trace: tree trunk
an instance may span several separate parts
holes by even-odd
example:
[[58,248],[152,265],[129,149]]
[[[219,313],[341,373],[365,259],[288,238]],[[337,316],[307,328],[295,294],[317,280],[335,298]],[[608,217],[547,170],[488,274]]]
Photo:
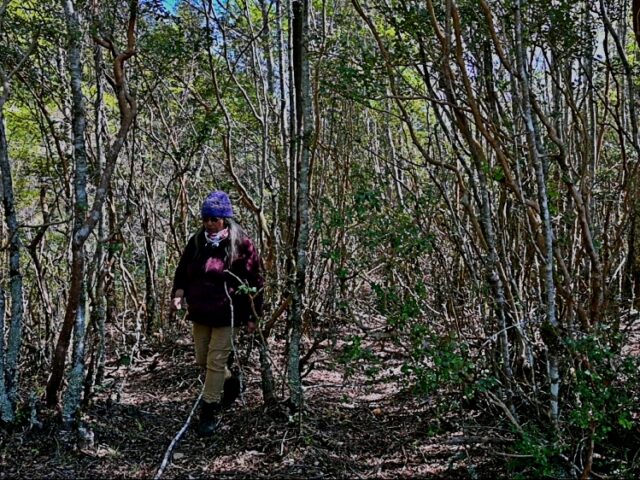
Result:
[[[84,101],[82,90],[82,41],[81,18],[74,6],[72,0],[63,0],[69,39],[69,68],[73,105],[72,109],[75,165],[74,190],[75,203],[74,214],[74,230],[72,242],[72,264],[70,286],[64,320],[57,343],[50,376],[46,390],[47,403],[55,406],[64,372],[66,357],[74,324],[85,319],[76,313],[84,294],[83,289],[85,273],[84,244],[102,216],[102,207],[107,196],[118,156],[137,112],[136,102],[129,94],[124,67],[127,60],[135,54],[135,26],[137,18],[137,0],[130,0],[130,14],[127,32],[127,49],[119,54],[111,40],[95,39],[98,43],[111,51],[114,59],[113,63],[114,73],[113,82],[121,115],[120,128],[106,155],[106,163],[97,187],[91,210],[89,210],[86,191],[87,181],[87,160],[84,134],[86,125]],[[76,347],[84,349],[84,341]]]
[[297,185],[297,222],[299,227],[295,249],[296,258],[291,313],[289,324],[290,333],[289,344],[289,387],[292,405],[297,409],[302,408],[303,398],[300,371],[300,345],[304,310],[305,282],[308,259],[307,254],[310,227],[309,220],[309,202],[310,168],[313,128],[310,76],[309,67],[309,5],[308,0],[297,0],[292,3],[293,11],[293,43],[296,78],[296,94],[297,134],[300,147]]
[[5,317],[5,292],[0,285],[0,421],[4,423],[13,423],[14,419],[15,419],[14,410],[8,398],[5,383],[5,344],[4,340],[5,336],[5,325],[4,321]]
[[[105,340],[105,327],[107,315],[106,286],[106,278],[109,272],[108,263],[103,241],[107,234],[105,209],[103,205],[101,218],[98,223],[98,243],[96,247],[96,282],[94,292],[94,304],[92,312],[92,321],[97,337],[97,343],[95,361],[95,377],[91,379],[91,388],[95,385],[101,385],[104,378],[106,349]],[[95,134],[96,150],[98,161],[98,171],[103,171],[106,161],[105,145],[107,144],[106,138],[107,122],[104,105],[103,55],[101,46],[94,45],[94,66],[96,74],[96,97],[94,107],[96,130]]]
[[69,42],[69,71],[71,80],[74,158],[75,162],[74,189],[75,204],[74,209],[74,223],[72,245],[72,263],[69,294],[63,324],[57,342],[50,376],[46,389],[46,396],[48,405],[53,406],[58,402],[58,393],[64,373],[67,352],[70,344],[72,330],[76,320],[78,307],[82,293],[83,280],[85,271],[84,242],[82,231],[88,206],[86,189],[87,181],[87,161],[85,141],[86,122],[84,100],[82,90],[82,41],[81,18],[71,0],[62,0],[64,6]]
[[71,426],[76,419],[76,415],[79,409],[81,402],[84,382],[85,366],[85,343],[86,319],[86,285],[83,284],[80,289],[80,296],[76,311],[76,316],[73,333],[74,333],[74,339],[73,366],[69,374],[68,382],[68,386],[65,392],[63,405],[62,416],[63,421],[67,426]]
[[156,322],[157,312],[157,307],[156,300],[157,296],[154,279],[155,279],[155,263],[154,259],[156,255],[153,249],[152,234],[153,230],[149,220],[150,211],[142,212],[142,223],[143,231],[146,233],[144,241],[145,247],[145,333],[149,338],[153,332],[153,328]]
[[[528,74],[526,67],[525,51],[523,46],[521,0],[516,0],[515,10],[516,56],[520,87],[520,99],[522,114],[525,126],[529,155],[534,165],[540,211],[545,241],[544,264],[545,274],[543,279],[546,291],[546,321],[550,326],[551,331],[557,331],[558,323],[556,312],[556,290],[553,276],[554,270],[554,237],[549,208],[549,201],[547,191],[546,169],[541,158],[545,155],[541,152],[542,147],[535,128],[531,104]],[[556,427],[559,419],[559,400],[560,380],[559,367],[555,343],[548,342],[549,354],[548,372],[550,385],[550,409],[551,417]]]
[[633,28],[634,32],[635,39],[639,48],[640,46],[640,0],[633,0],[632,5]]
[[15,407],[17,400],[18,367],[22,338],[23,316],[23,283],[20,265],[20,254],[21,244],[18,229],[18,222],[15,208],[11,167],[8,155],[8,146],[4,124],[3,107],[9,93],[8,79],[1,70],[1,78],[3,82],[3,93],[0,99],[0,173],[2,177],[2,188],[4,213],[9,235],[9,278],[11,302],[11,320],[6,355],[4,353],[4,292],[2,296],[2,327],[0,331],[0,347],[3,356],[0,366],[3,370],[0,389],[0,413],[3,422],[12,423],[15,419]]
[[270,361],[271,361],[269,354],[267,341],[264,336],[260,335],[258,339],[258,346],[261,375],[261,384],[263,395],[263,400],[266,405],[273,405],[278,401],[275,392],[273,373]]
[[[625,282],[625,288],[627,295],[633,299],[633,308],[640,309],[640,191],[638,187],[640,183],[637,166],[635,173],[630,179],[630,189],[632,193],[628,242],[627,267],[627,274]],[[638,149],[634,106],[635,102],[635,96],[634,79],[629,68],[624,68],[627,75],[628,93],[630,97],[628,101],[630,111],[629,115],[633,129],[633,138],[634,146]],[[640,48],[640,0],[632,0],[632,15],[634,36],[638,47]],[[611,26],[605,15],[604,2],[600,2],[606,27],[612,32]],[[624,66],[628,66],[628,61],[623,57]],[[619,52],[622,57],[624,53],[619,47]],[[622,43],[616,39],[618,45]],[[622,44],[624,45],[624,38]]]

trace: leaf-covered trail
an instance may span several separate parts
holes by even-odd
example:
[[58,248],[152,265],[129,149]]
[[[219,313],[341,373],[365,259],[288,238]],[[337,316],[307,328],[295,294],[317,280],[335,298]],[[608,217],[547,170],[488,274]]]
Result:
[[[370,382],[356,367],[350,376],[344,377],[344,365],[335,361],[342,347],[339,341],[333,349],[321,350],[315,361],[315,367],[305,379],[307,414],[300,430],[281,407],[266,412],[261,405],[260,381],[255,350],[244,367],[247,388],[244,399],[224,414],[217,434],[211,439],[200,439],[191,427],[181,438],[161,478],[396,478],[403,477],[484,478],[501,474],[489,453],[503,439],[496,435],[481,435],[469,428],[468,422],[452,415],[440,416],[438,404],[448,398],[417,399],[407,394],[397,383],[399,356],[391,352],[378,352],[385,360],[376,382]],[[83,419],[90,432],[84,440],[61,430],[44,415],[45,427],[42,431],[18,431],[2,440],[0,447],[0,478],[154,478],[169,444],[184,424],[200,390],[199,370],[193,363],[192,347],[185,327],[183,332],[158,348],[144,347],[133,366],[112,366],[108,369],[105,387],[96,397]],[[380,374],[389,378],[386,383],[379,382]]]

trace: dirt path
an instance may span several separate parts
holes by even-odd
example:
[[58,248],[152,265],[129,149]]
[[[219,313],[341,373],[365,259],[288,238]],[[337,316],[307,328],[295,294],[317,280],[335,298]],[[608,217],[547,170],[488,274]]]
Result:
[[[438,403],[450,401],[445,398],[416,399],[403,392],[392,373],[398,369],[391,356],[385,372],[389,377],[386,383],[370,382],[365,375],[356,373],[345,380],[343,366],[335,361],[335,355],[326,350],[316,359],[314,370],[305,379],[305,394],[308,414],[300,431],[281,409],[265,413],[261,405],[260,382],[255,351],[245,369],[247,388],[244,399],[224,414],[217,434],[212,439],[200,439],[191,428],[182,437],[162,478],[415,478],[482,478],[495,477],[497,465],[486,454],[496,448],[497,435],[488,434],[481,437],[461,418],[438,416]],[[52,422],[46,422],[43,431],[19,431],[0,442],[0,478],[154,478],[171,441],[184,424],[199,393],[201,385],[188,336],[183,334],[161,349],[146,348],[132,367],[111,365],[107,373],[107,386],[96,398],[83,419],[94,437],[80,443],[74,435],[63,432]]]

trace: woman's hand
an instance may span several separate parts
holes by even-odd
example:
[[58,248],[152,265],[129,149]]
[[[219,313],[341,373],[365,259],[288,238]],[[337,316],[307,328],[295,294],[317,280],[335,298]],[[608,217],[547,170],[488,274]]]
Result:
[[172,311],[176,311],[181,309],[183,305],[184,290],[182,289],[177,289],[174,294],[174,296],[171,302],[171,306],[170,307]]
[[175,297],[172,299],[171,308],[174,311],[180,310],[182,307],[182,297]]

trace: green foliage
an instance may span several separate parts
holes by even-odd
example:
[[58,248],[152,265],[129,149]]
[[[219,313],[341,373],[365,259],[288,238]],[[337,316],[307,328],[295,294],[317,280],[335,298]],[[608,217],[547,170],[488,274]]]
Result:
[[243,282],[238,288],[237,293],[240,294],[248,294],[253,295],[257,293],[257,288],[255,287],[251,287]]
[[332,53],[321,63],[322,73],[319,77],[319,91],[321,95],[329,97],[336,94],[360,103],[366,103],[371,99],[380,98],[385,95],[386,77],[383,61],[372,40],[367,40],[366,29],[361,25],[354,25],[352,15],[339,15],[334,18],[337,26],[342,25],[344,29],[342,34],[332,39]]
[[183,59],[185,55],[191,52],[191,47],[188,43],[187,33],[179,25],[174,23],[159,23],[140,38],[140,55],[148,61],[159,67],[171,68],[171,62],[178,60]]
[[585,431],[592,429],[596,442],[605,445],[610,444],[610,439],[624,437],[633,429],[639,427],[640,409],[639,405],[640,393],[640,361],[634,356],[622,356],[615,346],[620,341],[614,337],[612,343],[606,342],[606,329],[600,327],[598,331],[575,340],[568,341],[567,345],[575,359],[572,393],[573,402],[568,413],[568,420],[571,425]]
[[[335,75],[330,81],[323,82],[321,88],[325,90],[331,90],[336,91],[348,98],[355,100],[364,102],[372,98],[380,97],[382,93],[379,82],[372,82],[371,79],[381,75],[375,71],[379,68],[379,59],[366,50],[362,51],[360,63],[350,62],[338,62],[334,65],[329,65]],[[329,74],[326,79],[330,78]]]
[[505,175],[504,170],[501,165],[497,165],[491,166],[487,161],[482,165],[482,169],[485,175],[497,182],[501,182],[505,179]]
[[517,441],[514,448],[520,456],[515,457],[509,461],[508,467],[513,473],[513,478],[523,479],[528,478],[565,478],[568,474],[563,469],[558,455],[562,453],[562,447],[548,442],[545,435],[534,426],[527,426],[523,434]]
[[[509,463],[517,478],[543,477],[556,478],[560,475],[567,475],[566,464],[561,458],[573,458],[577,444],[580,456],[585,454],[585,446],[594,441],[594,453],[598,456],[593,467],[599,472],[614,475],[618,478],[633,478],[634,463],[640,443],[638,432],[640,415],[640,360],[636,357],[622,354],[618,346],[623,343],[619,332],[615,332],[606,325],[599,325],[590,333],[571,339],[564,339],[554,336],[556,343],[562,340],[562,346],[555,345],[568,353],[572,362],[563,378],[563,394],[565,409],[559,431],[553,431],[538,419],[528,420],[523,426],[524,434],[519,437],[513,451],[522,457]],[[578,463],[583,464],[586,460],[583,456]]]
[[476,389],[487,389],[496,382],[489,378],[474,386],[473,378],[476,367],[466,343],[452,333],[444,335],[436,331],[424,321],[421,303],[428,298],[429,292],[425,283],[418,280],[413,287],[413,293],[409,294],[402,286],[395,284],[388,285],[372,284],[372,289],[375,295],[376,307],[377,311],[386,317],[388,325],[396,331],[399,338],[407,338],[409,342],[408,357],[400,369],[406,382],[411,385],[416,395],[429,395],[441,389],[451,389],[462,392],[467,397],[472,397]]
[[374,282],[371,286],[375,296],[377,310],[381,314],[386,316],[388,324],[393,327],[403,328],[406,327],[410,320],[415,319],[420,315],[421,311],[419,303],[414,297],[407,295],[400,285],[389,285],[385,286]]
[[371,348],[363,345],[363,337],[355,335],[347,337],[346,344],[338,358],[339,362],[345,365],[345,376],[352,376],[356,371],[363,370],[369,376],[374,376],[378,371],[379,359]]
[[14,164],[12,173],[14,185],[14,190],[18,209],[32,206],[37,201],[39,193],[39,183],[36,179],[38,175],[53,175],[53,166],[42,153],[41,144],[41,132],[38,124],[33,118],[29,109],[11,101],[5,108],[6,131],[7,133],[10,158],[14,160]]
[[404,374],[414,379],[414,390],[416,394],[427,395],[435,392],[439,389],[453,389],[457,391],[463,390],[466,395],[473,395],[470,381],[475,366],[470,358],[468,349],[465,343],[460,341],[454,336],[443,336],[431,331],[424,324],[416,324],[411,326],[411,360],[404,363],[402,370]]

